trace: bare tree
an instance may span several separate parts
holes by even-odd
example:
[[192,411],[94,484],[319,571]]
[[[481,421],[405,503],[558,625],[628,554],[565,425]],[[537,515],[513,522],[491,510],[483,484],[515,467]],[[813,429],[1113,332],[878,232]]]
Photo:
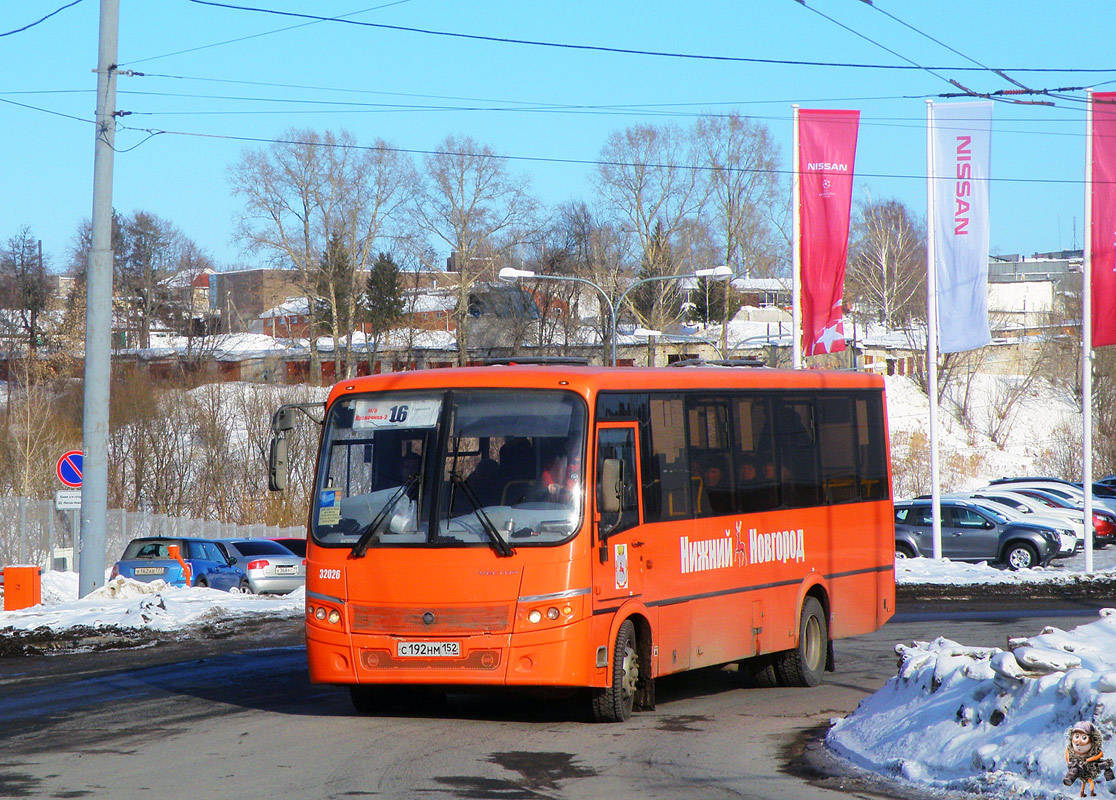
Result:
[[[607,212],[619,221],[621,230],[630,240],[630,255],[635,263],[642,264],[642,277],[660,277],[675,273],[683,264],[691,264],[688,251],[673,246],[678,235],[701,213],[710,191],[709,182],[701,176],[702,155],[691,133],[673,125],[663,126],[637,125],[612,134],[602,150],[596,184]],[[667,281],[650,284],[654,298],[640,315],[649,327],[661,328],[678,317],[678,287]],[[669,252],[674,256],[669,262],[662,257]]]
[[897,200],[869,201],[857,205],[851,232],[850,255],[846,279],[846,301],[863,317],[882,324],[889,330],[905,326],[912,317],[925,316],[926,233],[923,223],[903,204]]
[[[710,187],[706,216],[721,244],[721,253],[717,263],[732,267],[736,275],[770,274],[781,251],[777,227],[780,202],[787,190],[779,176],[779,150],[766,126],[734,113],[728,116],[706,117],[697,120],[695,135],[708,167],[707,176]],[[729,283],[716,289],[720,296],[720,315],[713,318],[722,323],[721,350],[727,351],[727,320],[731,308]]]
[[494,279],[497,262],[527,238],[536,228],[537,200],[529,193],[526,179],[508,173],[505,163],[491,148],[481,145],[469,137],[448,136],[439,146],[437,152],[424,157],[425,175],[415,197],[415,221],[429,240],[449,247],[455,270],[457,304],[454,315],[458,345],[458,364],[467,364],[469,341],[468,328],[469,298],[479,281]]
[[[323,322],[314,311],[319,295],[331,312],[332,321],[354,320],[366,270],[375,257],[377,245],[388,232],[388,223],[404,201],[404,189],[413,182],[411,163],[381,140],[368,148],[358,146],[349,132],[289,131],[268,149],[246,152],[230,172],[234,193],[244,198],[245,205],[236,234],[249,251],[267,254],[275,263],[298,269],[311,313],[311,374],[319,374],[320,357],[314,340]],[[349,271],[332,271],[323,282],[321,255],[327,251],[331,237],[338,237],[348,257]],[[335,324],[328,326],[338,355],[342,337],[351,346],[351,328],[344,332]],[[349,375],[356,366],[351,357],[348,361]]]
[[118,293],[124,296],[131,321],[129,327],[136,330],[139,348],[149,348],[152,323],[156,318],[167,315],[169,302],[166,284],[177,272],[184,245],[184,237],[168,222],[149,212],[139,211],[121,221],[122,248],[117,269]]
[[4,315],[3,327],[7,329],[10,348],[13,335],[25,340],[28,354],[33,356],[41,341],[44,330],[43,317],[47,309],[50,296],[49,284],[43,260],[41,242],[34,237],[29,227],[23,225],[0,252],[0,302]]
[[[556,245],[561,248],[563,261],[572,276],[586,280],[600,288],[601,293],[587,287],[572,296],[569,312],[566,316],[569,325],[579,325],[582,318],[595,319],[595,330],[602,347],[602,363],[608,363],[612,334],[608,303],[616,303],[623,290],[626,276],[635,270],[628,260],[627,243],[618,226],[606,220],[584,203],[570,203],[559,209],[555,230]],[[601,296],[602,292],[609,299],[607,304]]]

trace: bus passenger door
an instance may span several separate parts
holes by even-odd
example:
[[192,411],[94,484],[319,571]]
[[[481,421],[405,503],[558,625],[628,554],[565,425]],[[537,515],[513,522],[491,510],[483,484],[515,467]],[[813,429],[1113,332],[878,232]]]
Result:
[[[602,424],[597,431],[595,471],[597,483],[593,510],[596,547],[594,589],[595,604],[610,600],[620,600],[641,595],[644,564],[644,538],[640,532],[639,481],[636,425],[622,424]],[[601,502],[602,490],[601,482],[602,468],[606,459],[618,459],[622,464],[622,483],[619,512],[603,511]]]

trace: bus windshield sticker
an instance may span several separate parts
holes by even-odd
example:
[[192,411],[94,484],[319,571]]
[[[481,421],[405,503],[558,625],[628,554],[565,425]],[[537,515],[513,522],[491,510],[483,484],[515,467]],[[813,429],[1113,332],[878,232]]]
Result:
[[412,429],[435,428],[439,417],[441,408],[441,398],[421,397],[408,398],[396,396],[390,399],[370,400],[355,400],[354,405],[355,414],[353,424],[353,429],[382,428],[401,428]]
[[614,544],[614,551],[615,577],[615,589],[624,589],[628,588],[628,557],[626,544]]
[[318,525],[323,526],[332,526],[340,523],[341,508],[340,507],[340,488],[326,488],[320,491],[319,504]]

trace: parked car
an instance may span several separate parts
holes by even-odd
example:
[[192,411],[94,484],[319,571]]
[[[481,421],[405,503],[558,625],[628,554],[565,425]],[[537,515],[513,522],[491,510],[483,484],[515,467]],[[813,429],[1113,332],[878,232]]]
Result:
[[1022,516],[1026,521],[1039,522],[1056,527],[1069,527],[1074,533],[1072,545],[1067,553],[1065,542],[1058,557],[1069,557],[1084,547],[1085,526],[1083,513],[1075,509],[1065,508],[1051,505],[1044,501],[1018,492],[1003,490],[987,489],[965,495],[974,499],[996,503],[1014,513]]
[[[950,498],[941,500],[941,537],[942,555],[953,560],[1001,563],[1014,570],[1047,565],[1059,554],[1063,535],[1072,535],[1072,531],[1010,517],[990,505],[971,499]],[[896,558],[933,555],[932,509],[929,498],[895,501],[896,545]]]
[[306,577],[306,560],[278,542],[268,539],[228,539],[219,541],[235,564],[246,572],[250,593],[286,594],[305,585]]
[[274,537],[269,540],[277,542],[290,550],[296,554],[304,558],[306,557],[306,538],[282,537]]
[[190,585],[230,591],[248,592],[250,588],[248,576],[240,566],[231,561],[226,551],[214,540],[184,537],[142,537],[131,540],[120,559],[112,566],[111,577],[122,576],[144,582],[150,582],[161,579],[172,585],[185,587],[187,583],[182,565],[170,555],[170,545],[178,545],[180,557],[190,568]]
[[[1037,489],[1070,499],[1079,507],[1084,507],[1084,490],[1080,484],[1054,478],[1000,478],[991,482],[987,488],[1010,488],[1015,491],[1023,487]],[[1094,508],[1102,510],[1109,514],[1116,516],[1116,491],[1109,487],[1094,485],[1092,500]]]
[[[1028,496],[1053,507],[1083,512],[1084,494],[1079,487],[1068,488],[1054,483],[1047,485],[1040,483],[1033,485],[1026,483],[1008,483],[991,485],[985,489],[1005,489],[1010,487],[1012,491]],[[1102,549],[1116,541],[1116,513],[1103,503],[1095,502],[1092,511],[1095,547]]]

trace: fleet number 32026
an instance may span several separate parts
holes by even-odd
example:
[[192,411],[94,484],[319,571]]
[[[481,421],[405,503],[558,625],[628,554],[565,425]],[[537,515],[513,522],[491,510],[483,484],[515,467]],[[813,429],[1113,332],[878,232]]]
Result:
[[325,580],[340,580],[341,576],[341,571],[338,569],[331,569],[323,568],[319,570],[319,578]]

